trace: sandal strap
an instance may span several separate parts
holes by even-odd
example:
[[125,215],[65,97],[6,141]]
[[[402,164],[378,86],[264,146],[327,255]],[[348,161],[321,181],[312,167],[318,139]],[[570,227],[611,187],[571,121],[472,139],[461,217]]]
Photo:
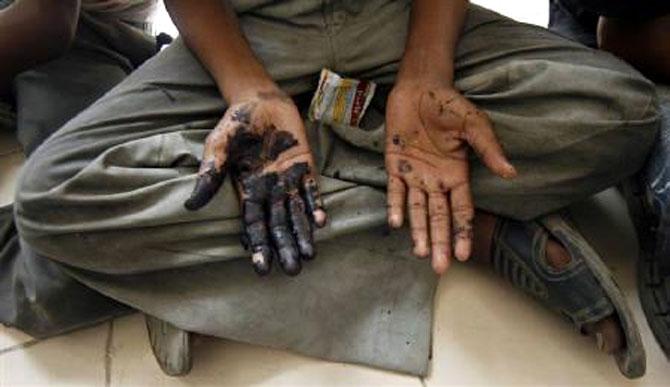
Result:
[[549,231],[536,221],[522,222],[509,219],[499,219],[494,234],[494,250],[492,256],[492,263],[496,272],[517,287],[569,318],[579,330],[584,324],[598,321],[614,313],[614,307],[579,252],[571,251],[572,246],[564,246],[571,257],[571,261],[566,267],[559,270],[550,266],[546,259],[546,247],[549,236]]

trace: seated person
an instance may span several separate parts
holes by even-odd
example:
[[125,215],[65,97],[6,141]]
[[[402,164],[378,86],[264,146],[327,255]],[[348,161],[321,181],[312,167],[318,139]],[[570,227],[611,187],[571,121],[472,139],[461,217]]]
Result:
[[[15,133],[28,159],[52,133],[124,79],[138,66],[157,51],[156,39],[150,35],[147,20],[155,5],[155,1],[91,0],[1,0],[0,8],[0,131]],[[0,322],[17,327],[36,337],[44,337],[94,323],[116,314],[129,312],[129,308],[99,294],[63,273],[58,266],[39,256],[19,239],[14,220],[14,205],[0,207]]]
[[[655,138],[659,120],[653,85],[622,61],[561,38],[541,28],[518,23],[462,0],[290,1],[167,0],[168,8],[183,36],[46,140],[28,160],[20,179],[15,213],[21,243],[85,285],[147,314],[153,349],[164,371],[177,376],[190,370],[190,331],[291,350],[327,359],[360,363],[416,374],[426,374],[429,357],[432,305],[437,275],[445,272],[454,259],[486,261],[511,282],[565,315],[577,328],[596,337],[600,349],[613,354],[624,376],[639,377],[645,370],[644,348],[625,299],[597,254],[560,213],[564,207],[624,180],[640,168]],[[304,126],[300,113],[324,66],[345,75],[379,83],[376,106],[385,116],[385,125],[378,128]],[[431,266],[410,258],[406,232],[386,233],[384,222],[399,228],[407,215],[414,255],[431,258]],[[358,140],[381,133],[385,137],[364,145]],[[285,274],[298,278],[269,273],[275,261]],[[250,257],[259,280],[242,257]],[[82,307],[72,292],[72,308]],[[240,234],[249,252],[240,249]]]
[[670,33],[670,2],[662,0],[620,1],[576,0],[551,0],[550,29],[585,44],[611,52],[629,62],[646,75],[659,83],[657,90],[661,99],[663,118],[661,131],[646,165],[634,180],[623,186],[632,216],[638,232],[641,255],[638,261],[638,283],[640,300],[653,333],[666,354],[670,354],[670,321],[666,318],[670,308],[667,296],[670,292],[670,249],[670,219],[668,190],[670,158],[670,89],[667,85],[670,81]]

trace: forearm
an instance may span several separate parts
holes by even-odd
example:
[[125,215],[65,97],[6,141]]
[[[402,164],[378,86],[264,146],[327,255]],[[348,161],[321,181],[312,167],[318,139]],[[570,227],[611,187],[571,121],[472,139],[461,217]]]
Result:
[[2,55],[0,62],[0,94],[6,93],[13,77],[20,72],[61,55],[69,47],[75,32],[78,18],[79,0],[20,0],[0,12],[0,51]]
[[641,71],[654,79],[666,82],[670,81],[670,38],[670,14],[653,20],[640,23],[609,18],[601,17],[598,30],[599,48],[609,51],[634,65]]
[[414,0],[412,8],[409,33],[400,69],[398,76],[399,80],[414,79],[418,77],[425,78],[442,82],[453,83],[454,63],[454,54],[465,18],[468,4],[468,0]]
[[231,104],[257,94],[262,91],[273,92],[279,89],[253,53],[241,30],[236,15],[226,0],[166,0],[166,6],[186,43],[198,58],[214,79],[226,101]]

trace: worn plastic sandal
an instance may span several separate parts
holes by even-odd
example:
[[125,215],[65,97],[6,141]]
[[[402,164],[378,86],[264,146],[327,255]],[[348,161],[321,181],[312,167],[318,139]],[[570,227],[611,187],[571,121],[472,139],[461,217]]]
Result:
[[192,367],[191,342],[191,334],[167,322],[145,314],[146,324],[150,342],[154,355],[159,365],[163,372],[170,376],[182,376],[188,374]]
[[[609,271],[598,255],[583,237],[559,214],[552,214],[541,218],[536,221],[523,222],[506,219],[499,220],[494,235],[494,249],[492,257],[495,270],[514,285],[525,291],[568,318],[580,331],[585,324],[596,322],[616,312],[625,336],[625,346],[613,355],[622,374],[630,379],[643,376],[646,369],[646,356],[637,325],[621,291],[614,281]],[[545,258],[546,245],[550,235],[561,243],[573,259],[566,267],[559,270],[550,266]]]
[[670,358],[670,214],[665,214],[666,210],[660,201],[655,201],[650,193],[636,177],[619,187],[627,202],[630,216],[634,224],[638,238],[639,256],[637,263],[637,284],[639,298],[649,326],[666,357]]

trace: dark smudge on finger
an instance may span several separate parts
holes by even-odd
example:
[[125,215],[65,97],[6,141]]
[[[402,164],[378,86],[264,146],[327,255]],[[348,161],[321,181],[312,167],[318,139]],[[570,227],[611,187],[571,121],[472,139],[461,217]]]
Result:
[[206,161],[206,166],[198,175],[195,187],[190,197],[184,204],[187,210],[195,211],[206,205],[216,193],[222,184],[224,179],[225,174],[223,172],[216,169],[214,161]]
[[296,163],[284,171],[264,172],[265,165],[279,158],[282,153],[296,146],[298,142],[291,133],[270,127],[263,134],[247,130],[248,120],[243,111],[233,117],[239,122],[239,126],[231,136],[228,143],[228,163],[230,172],[239,183],[243,212],[245,233],[252,256],[253,268],[260,274],[265,274],[270,271],[272,260],[276,258],[283,271],[289,275],[297,275],[301,270],[301,258],[312,258],[314,254],[312,228],[305,208],[323,211],[317,201],[318,193],[315,180],[312,184],[310,193],[307,197],[308,205],[300,195],[304,178],[310,171],[309,165],[305,162]]
[[291,220],[291,222],[301,256],[305,259],[311,259],[315,255],[313,243],[312,230],[310,223],[308,219],[304,202],[297,192],[295,192],[289,196],[289,209]]
[[278,253],[279,263],[285,273],[289,275],[297,275],[301,269],[300,259],[293,235],[290,231],[289,222],[285,201],[287,196],[285,182],[279,181],[272,189],[270,209],[270,232]]
[[245,238],[248,243],[248,248],[252,254],[252,263],[255,270],[259,275],[264,275],[270,272],[273,256],[273,252],[270,246],[269,234],[267,228],[262,204],[249,200],[243,200],[243,217],[245,234]]
[[325,226],[327,219],[319,193],[318,187],[314,178],[308,178],[304,185],[304,194],[307,211],[311,216],[314,225],[320,228]]

